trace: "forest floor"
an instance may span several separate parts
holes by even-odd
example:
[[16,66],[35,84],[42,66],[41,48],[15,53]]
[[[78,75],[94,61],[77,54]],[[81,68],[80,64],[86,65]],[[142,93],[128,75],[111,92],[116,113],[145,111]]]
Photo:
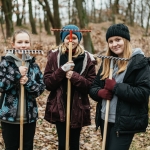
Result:
[[[37,98],[37,102],[39,110],[39,118],[37,122],[36,135],[35,133],[34,144],[34,150],[57,150],[58,145],[58,141],[56,132],[55,125],[49,123],[43,119],[45,111],[46,103],[49,92],[45,91],[41,96]],[[83,150],[100,150],[101,148],[102,141],[101,140],[101,136],[99,130],[95,131],[95,122],[94,124],[95,114],[96,102],[94,101],[90,98],[91,110],[91,114],[92,124],[89,126],[83,128],[81,133],[80,144],[80,149]],[[39,65],[43,73],[44,71],[47,60],[47,53],[51,48],[55,46],[55,39],[53,35],[49,36],[43,31],[38,35],[31,35],[32,47],[34,49],[41,49],[45,52],[43,56],[36,56],[36,61]],[[107,29],[111,24],[110,22],[107,22],[99,24],[94,24],[90,23],[88,27],[92,30],[91,35],[92,40],[94,45],[95,53],[105,53],[107,46],[107,44],[105,40],[105,34]],[[131,41],[133,48],[139,47],[140,48],[144,51],[146,56],[150,56],[150,36],[144,36],[144,29],[140,27],[136,26],[137,27],[129,27],[131,35]],[[139,133],[135,135],[129,150],[150,150],[150,118],[149,120],[149,124],[145,133]],[[7,40],[7,45],[4,41],[3,35],[0,32],[0,53],[1,55],[5,55],[4,51],[4,47],[9,48],[11,47],[10,39]],[[0,134],[0,150],[4,150],[4,144],[1,133]],[[100,60],[98,58],[98,63],[96,67],[96,70],[98,70],[100,64]],[[29,27],[25,29],[30,31]],[[16,30],[20,28],[15,28]]]

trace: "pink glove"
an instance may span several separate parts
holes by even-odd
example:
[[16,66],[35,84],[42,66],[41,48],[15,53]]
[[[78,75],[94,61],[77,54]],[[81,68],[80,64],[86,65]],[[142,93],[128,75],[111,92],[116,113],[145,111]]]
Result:
[[105,84],[104,89],[106,89],[112,91],[113,90],[115,85],[116,85],[116,83],[115,79],[108,79],[108,77],[105,81]]
[[98,96],[106,100],[111,100],[113,96],[112,92],[106,89],[102,89],[98,91]]

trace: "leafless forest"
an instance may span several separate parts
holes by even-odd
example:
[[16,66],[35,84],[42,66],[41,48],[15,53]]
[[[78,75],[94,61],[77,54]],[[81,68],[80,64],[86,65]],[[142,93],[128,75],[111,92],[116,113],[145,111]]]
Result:
[[[32,49],[40,49],[44,51],[44,56],[37,56],[36,60],[40,67],[43,73],[47,60],[47,52],[60,43],[59,32],[52,32],[51,29],[55,28],[59,29],[68,24],[74,24],[80,27],[80,29],[90,29],[92,33],[83,34],[83,38],[82,43],[85,48],[86,49],[93,54],[98,53],[104,54],[106,50],[107,45],[105,39],[105,34],[107,29],[111,24],[116,23],[125,23],[129,27],[131,36],[132,47],[140,47],[144,51],[146,56],[150,58],[150,0],[80,0],[13,0],[0,0],[0,54],[1,56],[5,55],[5,49],[11,48],[11,38],[14,31],[18,29],[23,28],[31,33]],[[43,119],[48,92],[46,90],[41,96],[37,98],[37,102],[39,107],[39,119],[37,122],[37,126],[35,138],[34,143],[34,150],[57,150],[58,143],[56,131],[54,125],[50,124]],[[95,131],[95,126],[94,122],[96,102],[90,99],[91,105],[91,113],[92,125],[82,129],[80,144],[80,150],[101,150],[101,136],[99,131]],[[130,150],[150,150],[150,118],[149,121],[149,125],[147,129],[146,133],[136,134],[132,143]],[[4,144],[0,131],[0,149],[4,149]],[[101,61],[98,60],[97,70]]]

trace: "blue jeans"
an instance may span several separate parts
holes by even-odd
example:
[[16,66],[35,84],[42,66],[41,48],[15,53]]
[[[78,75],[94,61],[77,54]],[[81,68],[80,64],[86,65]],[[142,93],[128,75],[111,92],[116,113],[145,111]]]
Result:
[[[2,134],[4,141],[5,145],[5,149],[8,150],[17,150],[19,149],[20,137],[20,124],[13,124],[2,122],[1,121],[2,130]],[[33,142],[35,133],[36,123],[35,121],[34,123],[30,123],[24,124],[23,129],[23,150],[33,150]]]

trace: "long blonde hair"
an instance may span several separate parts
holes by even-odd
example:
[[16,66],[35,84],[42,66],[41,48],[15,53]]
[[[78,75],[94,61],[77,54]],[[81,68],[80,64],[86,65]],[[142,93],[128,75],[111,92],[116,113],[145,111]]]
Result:
[[[129,41],[127,39],[123,38],[124,44],[123,58],[127,58],[129,59],[131,57],[132,51],[131,45]],[[101,80],[103,80],[109,77],[110,67],[110,59],[104,59],[103,64],[103,69],[101,75],[102,76]],[[122,61],[118,60],[117,63],[119,69],[118,70],[117,74],[118,74],[124,71],[125,69],[126,71],[127,63],[129,62],[125,61]],[[109,47],[108,48],[108,52],[107,50],[106,56],[108,56],[119,57],[111,51]]]
[[[82,45],[78,44],[76,48],[76,52],[75,53],[72,57],[78,57],[76,56],[80,55],[84,53],[84,49]],[[59,47],[60,47],[62,54],[64,54],[66,52],[67,48],[63,42]]]

